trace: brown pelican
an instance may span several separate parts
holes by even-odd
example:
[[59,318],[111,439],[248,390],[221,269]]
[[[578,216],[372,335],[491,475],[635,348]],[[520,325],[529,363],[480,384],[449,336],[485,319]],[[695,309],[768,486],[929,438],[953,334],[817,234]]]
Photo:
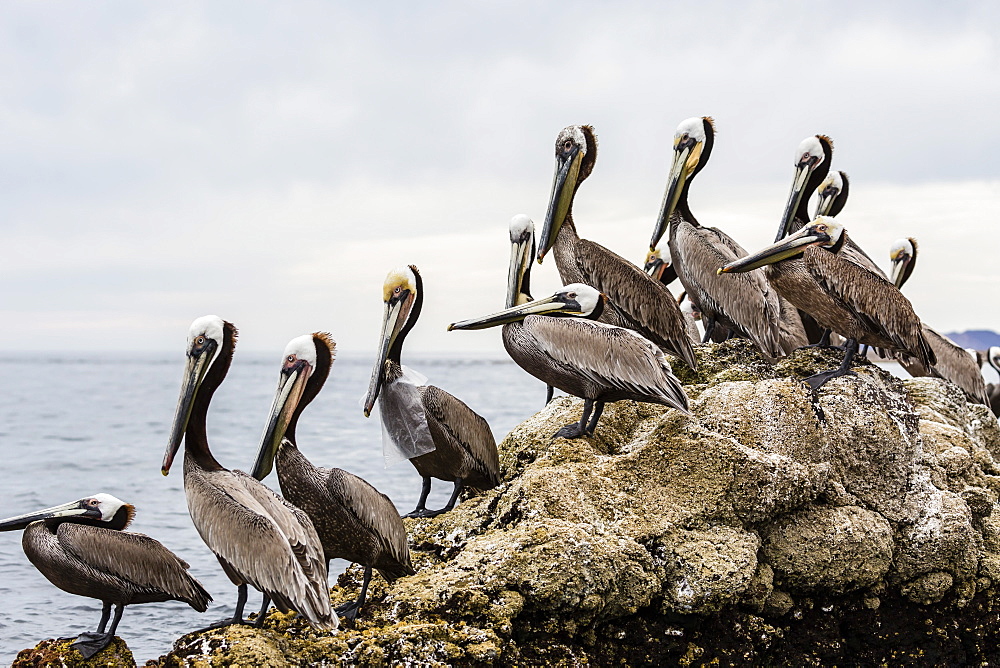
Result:
[[337,608],[336,612],[349,619],[355,619],[364,603],[373,568],[377,569],[388,582],[415,573],[411,563],[405,528],[392,501],[363,479],[339,468],[315,467],[298,449],[295,436],[296,425],[303,410],[321,390],[329,374],[334,356],[335,344],[326,333],[319,332],[293,339],[286,347],[277,390],[252,476],[263,481],[275,463],[282,493],[286,499],[309,515],[321,541],[328,570],[330,559],[340,558],[364,565],[364,578],[359,598]]
[[[991,383],[987,385],[987,392],[989,399],[989,405],[994,415],[1000,417],[1000,382],[995,384]],[[987,352],[986,359],[990,366],[1000,374],[1000,346],[991,346]]]
[[770,286],[760,271],[742,275],[734,282],[716,276],[716,268],[748,254],[742,247],[721,230],[701,226],[693,215],[688,204],[688,191],[695,176],[706,164],[714,143],[714,124],[710,117],[695,117],[682,121],[674,136],[674,155],[662,208],[650,244],[650,249],[655,249],[662,236],[669,229],[668,245],[674,268],[689,297],[703,314],[706,341],[711,339],[716,323],[720,323],[735,334],[751,339],[765,356],[776,358],[808,343],[798,314],[786,304]]
[[[518,214],[511,218],[509,225],[510,239],[512,246],[505,308],[527,303],[533,299],[530,293],[530,265],[536,251],[533,220],[525,214]],[[554,392],[553,386],[546,384],[546,405],[552,400]],[[515,270],[515,256],[520,264]],[[530,252],[523,252],[530,247]]]
[[[134,516],[134,507],[108,494],[101,493],[81,500],[0,521],[0,531],[24,530],[21,544],[28,559],[52,584],[69,593],[97,599],[103,602],[102,616],[97,631],[81,634],[73,645],[87,659],[106,647],[114,637],[126,605],[174,600],[183,601],[199,612],[204,612],[212,598],[199,582],[186,573],[189,565],[157,541],[142,534],[125,531]],[[116,608],[110,629],[105,632],[113,604]]]
[[596,322],[605,306],[606,298],[594,288],[581,284],[571,284],[557,291],[553,296],[519,305],[485,317],[453,323],[448,329],[476,329],[504,325],[502,333],[505,348],[515,362],[533,376],[570,394],[584,399],[583,413],[579,422],[564,426],[554,436],[565,438],[576,438],[593,434],[606,403],[625,399],[662,404],[688,413],[687,397],[664,355],[656,345],[632,330]]
[[611,302],[601,318],[604,322],[633,329],[669,352],[678,356],[693,369],[696,364],[693,348],[685,333],[683,320],[673,296],[665,285],[651,278],[635,265],[602,246],[578,236],[572,216],[572,204],[578,187],[590,174],[596,161],[597,143],[592,126],[575,125],[563,128],[556,140],[556,171],[537,258],[540,264],[548,251],[552,248],[561,278],[565,284],[582,283],[593,286],[605,294]]
[[[489,490],[499,484],[499,458],[495,440],[487,422],[464,403],[450,394],[432,385],[415,385],[406,378],[400,359],[403,341],[419,317],[423,302],[422,280],[416,267],[411,265],[392,270],[387,276],[383,288],[385,308],[379,349],[364,407],[365,417],[369,415],[381,392],[380,412],[385,432],[393,436],[396,446],[406,454],[424,481],[416,508],[404,517],[432,517],[452,509],[464,485]],[[454,482],[454,490],[446,506],[439,510],[428,510],[425,506],[433,478]]]
[[840,223],[829,217],[820,217],[794,234],[752,255],[730,263],[719,269],[719,273],[742,272],[765,266],[769,280],[794,306],[810,314],[820,326],[836,331],[847,338],[844,362],[838,370],[818,374],[805,380],[816,390],[830,378],[850,374],[850,365],[861,343],[906,354],[929,366],[935,363],[935,355],[923,335],[920,321],[908,300],[889,281],[839,256],[847,241],[847,235]]
[[[842,171],[833,171],[821,182],[816,191],[818,199],[814,218],[821,215],[836,216],[841,212],[846,203],[849,192],[849,180],[847,174]],[[803,226],[798,224],[799,229]]]
[[185,444],[184,461],[184,489],[192,521],[206,545],[215,553],[228,577],[238,588],[238,600],[233,618],[215,626],[244,623],[242,617],[249,583],[264,594],[264,603],[256,623],[261,626],[270,599],[283,612],[295,610],[317,628],[336,629],[338,621],[330,606],[326,564],[319,539],[308,516],[243,471],[228,471],[216,461],[209,448],[206,432],[207,411],[213,394],[225,378],[232,360],[237,334],[235,326],[213,315],[196,319],[190,327],[187,344],[187,359],[180,396],[161,470],[167,475],[183,439]]
[[678,277],[673,267],[669,249],[669,246],[663,252],[660,248],[648,250],[644,265],[644,271],[654,279],[666,285],[670,284]]
[[[989,405],[990,401],[981,371],[981,364],[965,350],[924,323],[921,323],[924,337],[933,350],[937,362],[931,367],[925,367],[920,361],[905,355],[898,355],[895,360],[914,377],[933,376],[949,380],[962,389],[970,401]],[[891,264],[890,275],[895,286],[901,290],[914,269],[917,256],[917,241],[912,238],[897,239],[890,248],[890,256]]]

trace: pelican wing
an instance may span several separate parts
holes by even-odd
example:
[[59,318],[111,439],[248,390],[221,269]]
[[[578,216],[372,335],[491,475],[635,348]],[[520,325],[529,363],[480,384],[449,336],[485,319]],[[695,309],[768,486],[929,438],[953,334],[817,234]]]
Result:
[[900,363],[914,376],[935,376],[951,381],[961,389],[972,402],[990,405],[985,382],[976,360],[964,349],[923,323],[921,332],[933,351],[936,359],[935,365],[929,370],[915,360],[900,359]]
[[652,342],[631,330],[598,322],[576,318],[558,318],[547,316],[530,316],[524,319],[525,331],[534,339],[539,350],[561,365],[601,386],[610,386],[625,392],[653,398],[688,413],[688,401],[681,385],[663,354]]
[[578,268],[583,277],[582,283],[590,285],[606,295],[631,328],[680,357],[693,369],[697,365],[691,342],[687,335],[683,317],[671,292],[664,284],[652,278],[635,265],[602,246],[582,238],[578,243],[576,253]]
[[495,439],[486,420],[476,413],[463,402],[447,392],[431,385],[423,386],[422,401],[427,419],[436,421],[441,429],[450,435],[477,463],[483,474],[494,484],[499,484],[499,458]]
[[161,592],[175,599],[186,602],[200,612],[204,612],[212,598],[200,583],[187,573],[189,565],[153,538],[139,533],[118,531],[101,527],[66,522],[60,525],[57,532],[57,540],[64,550],[99,573],[108,574],[132,583],[136,588],[151,593]]
[[852,239],[848,238],[840,252],[840,256],[888,280],[881,268],[872,260],[862,248],[855,243]]
[[269,595],[280,608],[294,609],[319,628],[336,628],[336,622],[330,607],[326,566],[320,541],[311,522],[306,514],[242,471],[204,471],[203,476],[192,476],[186,482],[189,511],[196,527],[208,547],[253,586]]
[[348,472],[332,468],[328,481],[331,498],[340,503],[356,518],[360,524],[369,530],[398,563],[403,565],[405,570],[413,573],[405,527],[396,508],[390,499],[362,478]]
[[719,268],[747,254],[738,244],[722,232],[713,228],[695,228],[689,224],[678,226],[676,242],[678,271],[691,297],[706,315],[719,314],[732,323],[755,343],[764,354],[770,357],[778,357],[795,347],[782,341],[779,326],[781,318],[781,304],[776,292],[759,269],[743,273],[718,275]]
[[815,246],[805,249],[803,257],[807,269],[825,291],[876,335],[893,343],[895,348],[915,358],[927,367],[934,365],[934,353],[923,336],[921,323],[908,299],[889,281],[851,261],[840,258],[835,254]]

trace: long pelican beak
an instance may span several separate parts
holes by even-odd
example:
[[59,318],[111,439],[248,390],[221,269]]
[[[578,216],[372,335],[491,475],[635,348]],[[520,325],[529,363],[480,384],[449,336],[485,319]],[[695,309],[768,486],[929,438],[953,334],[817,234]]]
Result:
[[192,350],[188,355],[182,382],[182,388],[176,409],[170,436],[160,472],[165,476],[168,474],[184,436],[198,390],[211,363],[215,356],[217,345],[213,339],[207,339],[204,346],[196,350]]
[[508,287],[505,307],[509,308],[516,305],[523,299],[522,295],[526,293],[524,289],[524,278],[530,269],[534,247],[534,239],[529,235],[512,242],[508,274]]
[[448,326],[448,331],[459,329],[482,329],[505,324],[521,320],[530,315],[577,314],[583,314],[579,303],[574,300],[567,300],[563,295],[556,293],[554,295],[509,308],[480,318],[471,319],[453,323]]
[[739,259],[726,265],[718,270],[717,274],[746,272],[802,253],[807,246],[830,242],[830,235],[814,230],[812,226],[807,226],[794,234],[771,245],[754,254]]
[[820,216],[828,216],[836,199],[839,194],[839,190],[833,186],[829,186],[818,193],[819,198],[814,218]]
[[575,192],[584,155],[579,147],[573,147],[567,154],[557,156],[556,168],[550,200],[541,234],[541,242],[537,252],[537,260],[540,264],[548,251],[553,246],[559,231],[570,209]]
[[802,161],[796,167],[792,186],[775,240],[776,243],[787,236],[792,224],[795,213],[805,193],[805,187],[814,166],[814,163],[810,161]]
[[675,211],[685,184],[700,160],[703,144],[689,136],[675,138],[674,146],[674,156],[668,179],[668,183],[657,222],[650,243],[650,251],[655,250],[660,240],[667,229],[670,217]]
[[262,480],[272,471],[274,459],[293,415],[300,401],[312,370],[311,366],[303,360],[297,360],[282,369],[275,397],[270,411],[267,425],[263,434],[257,460],[250,475],[258,480]]
[[905,272],[910,260],[910,256],[904,253],[900,253],[892,259],[890,270],[889,279],[899,289],[905,280]]
[[396,340],[410,312],[415,296],[408,290],[404,290],[398,297],[394,296],[385,302],[384,315],[380,337],[380,344],[369,387],[364,404],[364,415],[368,418],[377,399],[385,378],[385,369],[389,352]]
[[86,516],[99,519],[103,516],[98,508],[84,506],[81,501],[75,501],[65,504],[5,519],[0,521],[0,531],[24,530],[32,522],[51,518],[75,516]]

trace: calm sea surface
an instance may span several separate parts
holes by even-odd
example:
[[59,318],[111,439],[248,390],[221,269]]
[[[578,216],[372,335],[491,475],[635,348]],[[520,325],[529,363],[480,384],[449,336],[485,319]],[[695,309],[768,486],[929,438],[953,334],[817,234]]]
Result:
[[[0,355],[0,478],[5,500],[0,517],[14,516],[106,491],[137,507],[136,519],[129,529],[155,538],[190,563],[190,571],[216,599],[202,615],[180,601],[128,606],[119,629],[140,664],[169,651],[176,637],[233,614],[236,591],[194,529],[186,508],[180,459],[166,479],[159,471],[179,391],[183,364],[182,354],[116,356],[91,354],[58,355],[38,354]],[[300,448],[316,465],[341,467],[364,478],[390,497],[402,513],[414,509],[421,479],[406,461],[384,469],[378,415],[365,419],[358,402],[367,389],[372,358],[343,355],[335,363],[325,389],[306,410],[296,431]],[[21,548],[21,532],[0,533],[0,664],[10,663],[17,652],[50,637],[67,637],[95,629],[100,616],[100,602],[62,592],[48,582],[28,561]],[[403,362],[427,376],[428,382],[450,391],[487,419],[497,440],[544,405],[544,386],[505,358],[473,359],[405,357]],[[215,457],[227,468],[251,469],[277,382],[281,356],[237,352],[230,373],[215,395],[209,415],[208,436]],[[428,507],[444,506],[452,485],[436,481]],[[257,611],[261,600],[253,589],[245,611]],[[274,472],[264,483],[278,490]],[[334,574],[341,572],[347,563],[334,563]]]

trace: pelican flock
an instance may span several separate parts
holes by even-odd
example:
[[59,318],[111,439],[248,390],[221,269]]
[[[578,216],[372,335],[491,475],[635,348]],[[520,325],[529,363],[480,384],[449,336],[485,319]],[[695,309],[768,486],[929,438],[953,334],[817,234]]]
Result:
[[[688,399],[671,363],[696,369],[696,349],[734,336],[749,339],[768,363],[810,344],[827,346],[833,333],[845,340],[841,367],[804,379],[814,393],[831,380],[849,375],[861,344],[897,361],[914,376],[934,376],[959,387],[969,401],[988,405],[1000,415],[1000,383],[986,385],[980,368],[987,363],[1000,374],[1000,347],[967,352],[923,322],[901,289],[914,270],[919,245],[909,237],[891,247],[888,277],[848,235],[840,219],[851,186],[846,172],[831,169],[834,142],[825,134],[810,135],[795,148],[793,182],[780,216],[775,242],[752,255],[721,229],[701,225],[687,201],[691,184],[707,163],[715,143],[715,122],[709,115],[682,120],[674,133],[666,188],[642,269],[602,245],[579,237],[572,211],[575,195],[596,164],[597,138],[591,125],[569,125],[558,134],[555,147],[556,167],[537,248],[532,219],[522,214],[511,218],[507,291],[503,310],[450,324],[449,331],[502,326],[503,347],[518,366],[547,385],[583,400],[580,418],[556,431],[552,438],[592,438],[607,403],[628,400],[659,404],[689,415]],[[197,318],[188,328],[181,388],[160,472],[167,476],[183,444],[184,494],[192,523],[238,591],[234,615],[208,628],[243,623],[249,586],[264,595],[255,625],[263,625],[271,601],[283,612],[294,611],[320,632],[334,632],[341,616],[354,621],[364,605],[374,570],[390,583],[415,574],[405,522],[388,496],[348,470],[315,466],[299,449],[295,427],[330,376],[337,346],[324,330],[293,338],[284,349],[277,386],[251,474],[224,468],[209,449],[206,424],[209,405],[234,361],[236,326],[215,315]],[[487,421],[462,401],[401,364],[403,343],[422,313],[424,284],[416,265],[392,269],[382,285],[383,314],[377,351],[362,409],[367,418],[378,403],[386,464],[408,458],[423,481],[418,503],[405,517],[422,522],[453,509],[464,489],[505,491],[496,439]],[[0,531],[23,530],[23,551],[39,571],[61,590],[102,601],[102,615],[96,631],[80,634],[74,645],[89,658],[111,643],[126,605],[177,600],[202,613],[213,598],[188,571],[188,564],[152,538],[128,531],[135,507],[104,493],[0,521]],[[332,609],[328,580],[331,559],[356,562],[365,569],[358,598]],[[531,266],[552,251],[562,286],[547,297],[535,300],[530,290]],[[448,503],[436,511],[425,507],[433,478],[453,483]],[[260,482],[275,468],[283,497]],[[676,280],[683,286],[676,300],[668,286]],[[815,193],[815,214],[808,215],[809,198]]]

